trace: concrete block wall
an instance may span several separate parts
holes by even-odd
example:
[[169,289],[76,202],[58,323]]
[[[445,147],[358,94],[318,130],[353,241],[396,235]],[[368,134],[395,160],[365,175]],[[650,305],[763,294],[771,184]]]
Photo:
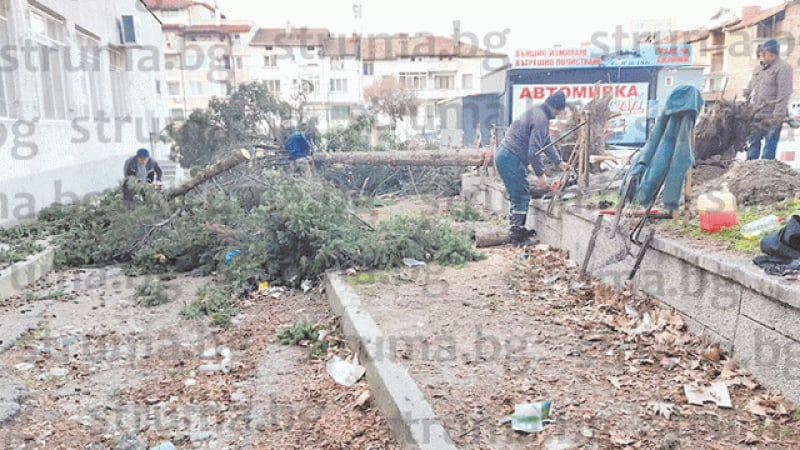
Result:
[[[680,241],[656,235],[632,284],[638,292],[649,295],[682,314],[691,331],[705,334],[717,341],[759,379],[764,385],[778,390],[794,401],[800,401],[800,282],[791,282],[767,275],[747,258],[730,257],[693,248]],[[572,260],[583,263],[596,216],[590,212],[570,206],[557,207],[551,217],[546,214],[547,202],[534,202],[527,221],[539,232],[539,239],[554,247],[568,250]],[[630,254],[620,261],[610,264],[615,256],[626,250],[627,236],[608,238],[613,217],[607,217],[599,235],[589,266],[589,273],[610,285],[618,287],[626,282],[639,249],[635,244],[628,249]],[[475,176],[465,176],[462,181],[462,194],[464,198],[494,213],[506,214],[507,207],[503,185],[497,180],[488,180]]]

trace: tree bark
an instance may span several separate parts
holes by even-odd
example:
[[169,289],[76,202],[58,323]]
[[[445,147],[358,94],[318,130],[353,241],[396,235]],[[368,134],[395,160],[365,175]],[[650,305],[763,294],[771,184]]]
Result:
[[179,186],[169,192],[166,197],[170,200],[185,195],[201,184],[211,179],[217,175],[233,168],[251,159],[251,155],[249,151],[241,149],[224,158],[200,172],[199,174],[183,183]]
[[374,165],[399,166],[429,166],[442,167],[447,166],[476,167],[481,165],[484,152],[473,150],[451,151],[440,151],[396,151],[374,152],[348,152],[326,153],[316,153],[313,157],[316,164]]
[[466,222],[462,223],[454,224],[454,228],[460,230],[470,233],[475,242],[476,247],[481,248],[505,245],[510,242],[510,239],[508,226],[502,225],[498,225],[486,222]]

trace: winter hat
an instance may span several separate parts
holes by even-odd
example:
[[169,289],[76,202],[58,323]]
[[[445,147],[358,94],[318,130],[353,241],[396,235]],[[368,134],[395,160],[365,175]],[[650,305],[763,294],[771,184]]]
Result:
[[557,91],[549,96],[544,102],[551,108],[555,110],[564,110],[566,106],[566,99],[565,95],[563,91]]
[[149,158],[149,152],[147,149],[141,148],[138,151],[137,149],[136,157],[139,158]]
[[770,39],[765,41],[761,46],[762,51],[772,53],[777,56],[780,55],[780,46],[779,42],[775,39]]

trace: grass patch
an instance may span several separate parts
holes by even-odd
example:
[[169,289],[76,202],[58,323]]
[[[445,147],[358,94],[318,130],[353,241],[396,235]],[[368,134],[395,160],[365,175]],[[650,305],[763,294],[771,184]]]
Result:
[[786,220],[793,214],[797,214],[800,209],[800,199],[789,199],[770,205],[744,207],[738,210],[739,222],[738,226],[722,230],[716,233],[712,233],[701,231],[698,217],[693,218],[687,226],[683,224],[682,219],[670,220],[659,222],[661,229],[695,237],[712,240],[728,242],[733,250],[750,255],[756,255],[761,253],[760,246],[760,238],[748,239],[742,236],[740,227],[760,218],[773,214]]
[[0,249],[0,268],[4,268],[24,260],[30,256],[41,251],[42,247],[34,242],[23,237],[21,242],[19,242],[12,244],[6,249]]
[[378,197],[368,196],[358,196],[354,202],[354,205],[358,208],[372,209],[386,207],[394,205],[396,202],[392,200]]
[[457,222],[463,223],[464,222],[470,222],[483,221],[482,215],[479,209],[467,202],[463,201],[462,202],[458,202],[453,205],[450,211],[450,216]]
[[208,317],[212,326],[224,328],[230,327],[232,323],[232,318],[239,312],[232,307],[233,295],[231,289],[212,286],[210,284],[198,289],[196,296],[197,298],[182,311],[181,315],[188,319],[200,319],[204,317]]
[[284,345],[297,345],[306,347],[310,357],[315,357],[322,356],[327,351],[328,343],[319,341],[320,334],[316,329],[316,324],[307,320],[297,320],[293,325],[281,327],[277,332],[277,337],[279,342]]
[[153,307],[162,305],[170,302],[171,300],[161,284],[158,280],[152,280],[140,285],[136,289],[136,294],[137,304],[147,307]]

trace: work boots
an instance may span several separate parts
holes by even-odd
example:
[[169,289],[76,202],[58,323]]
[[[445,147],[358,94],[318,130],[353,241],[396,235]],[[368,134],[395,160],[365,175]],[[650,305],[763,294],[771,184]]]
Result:
[[536,236],[536,231],[531,229],[531,230],[525,228],[527,213],[512,213],[510,219],[510,226],[509,233],[511,244],[517,246],[536,245],[539,241],[531,242],[529,239]]

